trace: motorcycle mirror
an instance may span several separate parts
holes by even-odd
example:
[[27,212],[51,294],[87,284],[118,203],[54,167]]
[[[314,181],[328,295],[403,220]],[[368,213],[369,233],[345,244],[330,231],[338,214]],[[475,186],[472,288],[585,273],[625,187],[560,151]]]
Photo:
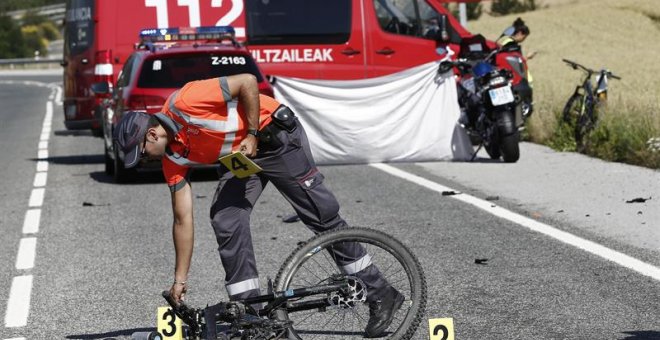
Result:
[[427,34],[427,37],[435,40],[441,43],[446,43],[450,41],[450,37],[448,25],[449,25],[448,20],[446,15],[439,15],[436,17],[429,20],[436,21],[437,27],[431,28]]

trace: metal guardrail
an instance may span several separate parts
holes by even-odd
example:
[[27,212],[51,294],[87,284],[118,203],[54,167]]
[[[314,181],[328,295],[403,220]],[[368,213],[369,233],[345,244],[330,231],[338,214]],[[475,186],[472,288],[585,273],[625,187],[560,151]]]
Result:
[[[65,17],[66,6],[63,2],[62,4],[49,5],[40,7],[36,7],[29,10],[37,13],[37,14],[45,16],[59,24],[62,24],[62,22]],[[23,17],[28,10],[15,10],[6,13],[15,20],[22,20]]]
[[0,59],[0,65],[14,65],[37,64],[41,64],[54,63],[59,64],[63,61],[61,59],[41,58],[37,59],[33,58],[16,58],[14,59]]
[[0,70],[16,70],[39,69],[61,69],[61,65],[62,59],[50,58],[41,58],[37,59],[33,58],[18,58],[14,59],[0,59]]

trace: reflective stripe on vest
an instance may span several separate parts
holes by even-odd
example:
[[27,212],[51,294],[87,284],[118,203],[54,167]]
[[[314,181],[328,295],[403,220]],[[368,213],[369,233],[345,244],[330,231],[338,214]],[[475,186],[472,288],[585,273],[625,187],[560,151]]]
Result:
[[192,161],[187,158],[182,156],[175,152],[171,152],[171,155],[170,153],[166,153],[166,157],[171,161],[176,164],[182,166],[190,166],[194,165],[203,164],[198,162]]
[[[233,143],[236,139],[236,132],[239,127],[239,114],[237,109],[238,103],[235,99],[225,103],[227,112],[226,120],[219,120],[203,119],[191,116],[175,107],[175,103],[180,93],[177,91],[171,95],[169,105],[169,110],[188,124],[203,128],[212,131],[220,132],[224,133],[223,144],[218,153],[217,158],[231,153]],[[200,164],[178,155],[173,157],[168,156],[175,164],[184,165]],[[221,85],[223,98],[227,100],[227,95]]]

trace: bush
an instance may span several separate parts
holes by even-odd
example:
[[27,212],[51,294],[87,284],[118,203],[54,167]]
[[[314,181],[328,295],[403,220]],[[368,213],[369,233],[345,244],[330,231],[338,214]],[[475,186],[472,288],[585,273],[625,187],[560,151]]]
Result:
[[20,58],[24,57],[26,52],[25,45],[21,30],[11,17],[4,15],[0,15],[0,59],[9,58]]
[[42,35],[38,26],[25,26],[21,28],[23,37],[25,44],[26,53],[25,57],[30,57],[35,55],[35,51],[38,51],[40,56],[45,56],[47,52],[47,48],[48,42]]
[[[604,110],[594,130],[588,133],[584,138],[584,148],[583,153],[595,157],[609,161],[619,162],[637,165],[660,170],[660,130],[654,127],[652,115],[641,113],[629,113],[625,114]],[[574,138],[574,126],[562,123],[561,114],[557,114],[557,123],[554,134],[546,144],[558,151],[576,151],[576,146]]]
[[536,5],[535,0],[494,0],[491,4],[491,12],[495,15],[506,15],[514,13],[519,13],[536,10],[537,6]]
[[[481,16],[482,12],[482,4],[478,3],[466,3],[466,14],[467,20],[477,20]],[[458,19],[459,17],[459,12],[458,5],[451,6],[451,9],[448,4],[444,5],[450,10],[453,16]]]
[[38,25],[41,34],[46,40],[50,41],[57,40],[62,38],[60,31],[52,21],[46,21]]

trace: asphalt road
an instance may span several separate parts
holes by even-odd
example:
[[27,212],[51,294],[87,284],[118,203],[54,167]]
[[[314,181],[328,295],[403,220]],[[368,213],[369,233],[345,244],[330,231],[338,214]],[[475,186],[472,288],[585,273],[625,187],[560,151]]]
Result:
[[[428,318],[453,318],[456,339],[660,339],[660,276],[653,276],[660,266],[658,203],[658,172],[594,160],[575,154],[562,154],[537,146],[524,144],[520,163],[512,165],[491,162],[402,164],[391,166],[450,188],[459,195],[448,195],[393,175],[371,165],[321,166],[327,183],[342,204],[341,215],[352,225],[373,227],[394,235],[412,248],[425,269],[429,290],[428,309],[414,339],[429,339]],[[65,130],[55,87],[61,82],[61,75],[4,75],[0,75],[0,137],[4,176],[0,176],[1,194],[0,301],[0,339],[127,339],[133,332],[155,329],[156,308],[165,304],[159,293],[168,288],[174,275],[169,193],[159,174],[142,174],[134,184],[117,185],[103,171],[102,141],[89,133]],[[189,304],[201,307],[226,297],[216,243],[208,221],[208,210],[215,187],[214,172],[198,172],[193,178],[196,225],[196,246],[190,278]],[[297,243],[312,236],[302,224],[281,222],[292,211],[273,188],[267,188],[252,216],[252,231],[264,288],[266,276],[274,277],[280,265]],[[642,262],[616,263],[607,257],[493,214],[490,208],[510,211]],[[31,277],[27,298],[9,302],[16,278]],[[48,167],[46,184],[36,183],[38,151],[46,146]],[[33,267],[21,260],[21,268],[17,268],[19,247],[36,241]],[[27,210],[40,210],[39,231],[23,232]],[[47,145],[39,144],[49,101],[54,104]],[[12,326],[21,319],[8,313],[12,303],[29,308],[24,325]],[[46,188],[42,205],[29,207],[34,188]],[[488,198],[486,208],[479,208],[460,197]],[[653,198],[642,203],[624,203],[636,197]],[[625,182],[606,186],[619,174]],[[488,259],[477,265],[475,259]]]

